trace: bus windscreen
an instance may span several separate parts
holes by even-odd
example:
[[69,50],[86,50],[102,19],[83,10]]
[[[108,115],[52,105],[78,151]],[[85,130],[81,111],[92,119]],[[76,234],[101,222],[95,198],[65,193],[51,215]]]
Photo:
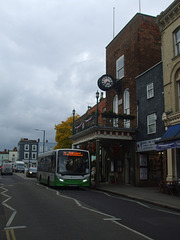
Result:
[[65,151],[67,150],[61,150],[63,151],[59,151],[58,160],[58,173],[60,173],[62,175],[85,175],[89,173],[89,164],[88,153],[83,151],[77,151],[71,150]]

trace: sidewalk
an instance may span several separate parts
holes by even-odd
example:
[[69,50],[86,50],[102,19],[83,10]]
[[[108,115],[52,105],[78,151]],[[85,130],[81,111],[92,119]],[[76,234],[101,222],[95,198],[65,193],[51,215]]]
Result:
[[157,187],[137,187],[129,185],[110,184],[108,183],[100,183],[100,186],[96,189],[103,191],[115,194],[117,194],[121,196],[136,200],[141,201],[159,206],[167,208],[178,211],[180,211],[180,197],[166,194],[162,193],[159,192],[159,188]]

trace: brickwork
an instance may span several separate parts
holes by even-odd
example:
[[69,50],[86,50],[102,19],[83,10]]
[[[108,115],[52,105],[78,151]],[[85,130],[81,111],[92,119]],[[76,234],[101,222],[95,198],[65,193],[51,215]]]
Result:
[[[104,109],[106,109],[106,98],[100,98],[100,101],[98,103],[98,123],[99,125],[103,125],[103,121],[101,113],[103,113]],[[97,105],[93,105],[95,106],[89,108],[86,113],[79,118],[75,121],[75,125],[77,125],[89,117],[96,114],[97,109]]]
[[[137,112],[136,97],[136,82],[135,77],[142,73],[157,63],[161,60],[161,39],[159,30],[156,24],[156,18],[138,13],[122,30],[110,43],[106,48],[106,73],[110,75],[116,79],[116,61],[120,56],[124,55],[124,76],[121,81],[121,90],[112,89],[106,93],[107,101],[107,111],[112,110],[113,106],[113,97],[118,93],[118,99],[121,100],[118,109],[119,113],[123,113],[123,94],[125,89],[129,87],[130,97],[130,114],[135,115],[135,117]],[[136,127],[136,118],[133,121],[133,127]]]

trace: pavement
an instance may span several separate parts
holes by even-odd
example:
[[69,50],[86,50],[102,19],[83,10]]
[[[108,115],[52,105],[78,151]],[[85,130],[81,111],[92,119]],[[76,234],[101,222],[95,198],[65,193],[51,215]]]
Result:
[[177,211],[180,211],[180,196],[168,195],[169,194],[159,192],[159,187],[139,187],[128,185],[111,184],[107,183],[100,183],[100,187],[96,187],[97,190],[104,191],[108,193],[112,193],[121,196],[135,200],[136,200],[147,203]]

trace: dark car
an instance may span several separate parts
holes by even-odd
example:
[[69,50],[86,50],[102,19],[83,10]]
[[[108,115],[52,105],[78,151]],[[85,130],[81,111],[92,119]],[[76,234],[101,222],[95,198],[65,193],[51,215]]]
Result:
[[31,167],[27,170],[26,175],[28,177],[36,177],[37,173],[37,168],[35,167]]

